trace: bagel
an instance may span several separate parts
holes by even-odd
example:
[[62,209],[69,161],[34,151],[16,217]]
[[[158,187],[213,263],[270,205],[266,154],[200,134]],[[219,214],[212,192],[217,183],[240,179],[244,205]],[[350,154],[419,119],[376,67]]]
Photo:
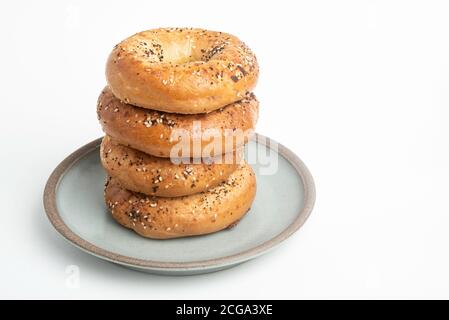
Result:
[[259,70],[256,58],[250,49],[235,36],[225,33],[200,29],[180,28],[162,28],[140,32],[124,40],[114,47],[108,59],[106,67],[106,79],[114,95],[121,100],[140,107],[167,112],[188,114],[205,113],[218,109],[243,98],[246,92],[250,91],[256,86]]
[[105,201],[114,219],[120,224],[135,231],[142,236],[157,239],[164,239],[206,234],[218,231],[233,225],[241,219],[249,209],[254,199],[256,191],[255,175],[250,166],[246,164],[241,166],[231,174],[227,181],[209,191],[188,196],[171,198],[151,197],[124,189],[115,178],[108,178],[105,188]]
[[221,163],[177,164],[172,163],[169,158],[161,158],[152,156],[131,148],[118,144],[114,141],[109,136],[105,136],[102,141],[100,149],[100,156],[102,164],[109,176],[114,178],[125,188],[132,191],[163,197],[175,197],[189,195],[205,191],[227,180],[231,173],[236,170],[243,160],[243,148],[239,149],[237,153],[231,155],[230,164]]
[[[236,102],[218,110],[205,114],[186,115],[166,113],[137,107],[123,102],[116,98],[110,89],[106,87],[99,96],[97,107],[97,114],[104,132],[119,143],[158,157],[191,157],[195,158],[214,157],[224,153],[230,153],[244,145],[248,140],[255,127],[258,116],[258,102],[253,94],[247,94],[243,100]],[[200,125],[199,135],[194,134],[194,125]],[[213,131],[217,133],[217,139],[213,139],[207,134]],[[181,131],[187,134],[183,136],[176,134]],[[219,143],[221,147],[215,147],[214,141]],[[184,144],[188,147],[179,150]]]

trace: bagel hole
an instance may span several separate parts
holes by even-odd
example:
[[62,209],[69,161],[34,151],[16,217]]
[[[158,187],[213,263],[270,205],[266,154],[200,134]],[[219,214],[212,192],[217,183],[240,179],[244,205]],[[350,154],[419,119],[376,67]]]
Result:
[[182,42],[174,42],[168,43],[163,46],[164,55],[163,62],[169,62],[177,64],[183,64],[191,62],[200,61],[201,56],[197,55],[195,51],[196,51],[193,47],[193,43],[189,41]]

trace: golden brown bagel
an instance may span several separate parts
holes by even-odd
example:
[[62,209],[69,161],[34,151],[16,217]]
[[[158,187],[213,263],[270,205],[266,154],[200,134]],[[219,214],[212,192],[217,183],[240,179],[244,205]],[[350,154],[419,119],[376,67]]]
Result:
[[[249,137],[247,133],[241,139],[236,139],[239,133],[248,132],[254,129],[258,116],[258,102],[253,94],[249,94],[242,100],[207,114],[184,115],[167,113],[136,107],[121,101],[113,95],[110,89],[106,87],[99,96],[97,107],[98,117],[105,133],[121,144],[132,147],[148,154],[160,157],[170,157],[173,147],[174,157],[192,157],[196,158],[209,157],[214,157],[221,154],[232,152],[246,143]],[[212,140],[205,134],[211,130],[217,130],[217,136],[222,148],[215,148]],[[201,136],[195,136],[192,132],[194,124],[201,126]],[[176,147],[185,142],[189,146],[184,154]],[[189,135],[181,137],[174,134],[180,129]]]
[[243,148],[239,149],[237,153],[230,155],[229,164],[221,163],[213,163],[185,164],[181,163],[175,164],[168,158],[163,158],[155,157],[125,146],[119,145],[108,136],[105,136],[101,144],[100,156],[102,164],[109,176],[114,178],[125,188],[132,191],[163,197],[175,197],[189,195],[205,191],[227,180],[229,176],[243,161]]
[[247,46],[236,37],[230,34],[199,29],[177,28],[164,28],[140,32],[124,40],[115,46],[108,59],[106,67],[106,75],[107,81],[115,96],[127,103],[145,108],[168,112],[188,114],[206,113],[220,108],[243,98],[246,92],[250,91],[255,87],[258,76],[258,64],[255,56]]
[[105,187],[105,200],[115,220],[122,225],[133,230],[144,237],[159,239],[164,239],[205,234],[215,232],[231,226],[244,216],[249,209],[254,199],[256,191],[255,175],[250,166],[246,164],[234,171],[226,182],[208,191],[188,196],[173,198],[151,197],[142,194],[129,191],[121,187],[116,179],[110,177]]

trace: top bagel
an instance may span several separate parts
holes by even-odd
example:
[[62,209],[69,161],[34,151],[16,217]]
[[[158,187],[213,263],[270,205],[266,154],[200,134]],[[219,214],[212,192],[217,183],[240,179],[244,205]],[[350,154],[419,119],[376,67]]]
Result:
[[163,28],[140,32],[126,39],[115,46],[107,61],[106,72],[107,81],[114,95],[124,102],[144,108],[167,112],[187,114],[206,113],[220,108],[243,98],[246,92],[250,91],[255,87],[258,76],[258,64],[255,56],[249,48],[235,36],[225,33],[201,29],[175,28]]

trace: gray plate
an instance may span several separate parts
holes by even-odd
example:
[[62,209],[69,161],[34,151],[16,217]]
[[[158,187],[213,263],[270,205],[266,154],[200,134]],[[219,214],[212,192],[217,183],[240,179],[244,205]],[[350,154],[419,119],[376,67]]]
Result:
[[[103,201],[103,189],[105,173],[101,166],[99,156],[99,145],[102,139],[97,139],[76,151],[68,157],[54,170],[47,183],[44,194],[44,205],[49,219],[58,232],[69,241],[81,249],[100,258],[138,270],[157,274],[180,275],[187,275],[211,272],[231,267],[263,254],[287,238],[301,227],[312,210],[315,199],[315,191],[312,177],[302,161],[288,149],[268,138],[259,135],[246,146],[246,156],[256,173],[257,183],[257,195],[251,209],[236,227],[209,235],[167,240],[153,240],[144,238],[117,224],[108,213]],[[258,155],[271,154],[270,162],[277,161],[277,170],[266,175],[268,167]]]

